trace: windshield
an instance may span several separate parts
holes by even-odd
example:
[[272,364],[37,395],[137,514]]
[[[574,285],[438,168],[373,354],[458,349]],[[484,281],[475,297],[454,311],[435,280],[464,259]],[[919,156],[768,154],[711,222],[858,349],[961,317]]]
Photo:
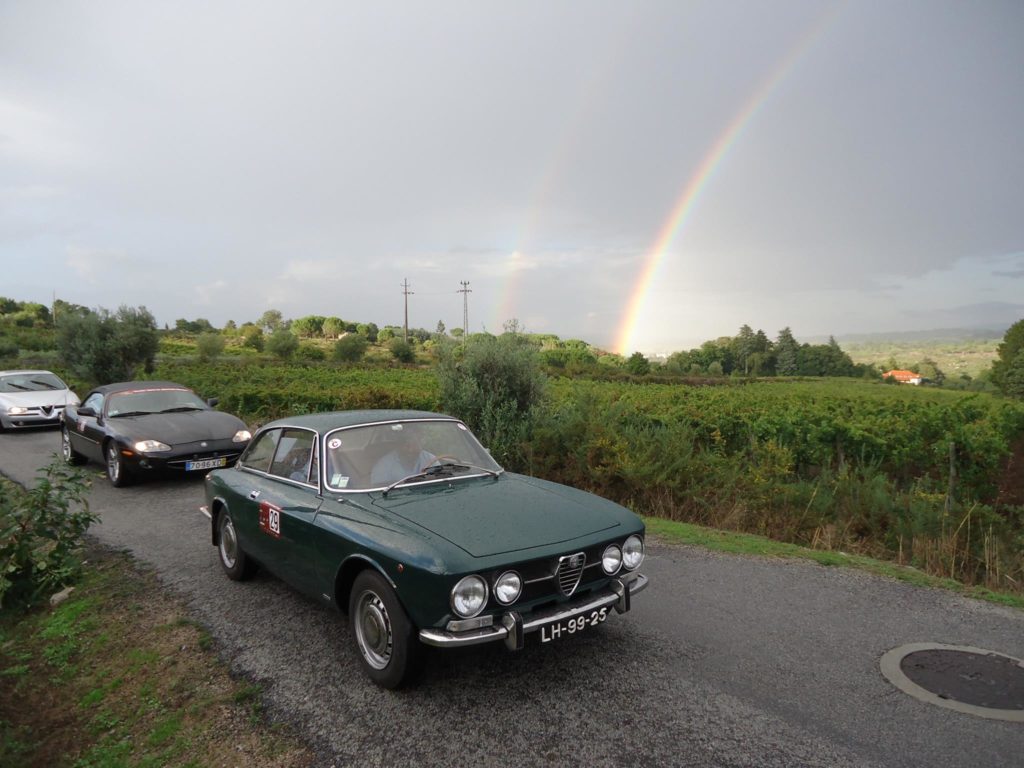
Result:
[[134,390],[111,394],[107,401],[107,414],[110,417],[158,413],[208,410],[207,404],[190,390],[164,388],[162,389]]
[[68,388],[58,377],[51,373],[31,373],[7,375],[0,377],[0,392],[16,392],[62,390]]
[[428,482],[438,479],[501,472],[501,468],[490,456],[463,423],[449,420],[411,420],[337,430],[325,435],[327,487],[333,490],[361,490],[385,488],[406,478],[409,483]]

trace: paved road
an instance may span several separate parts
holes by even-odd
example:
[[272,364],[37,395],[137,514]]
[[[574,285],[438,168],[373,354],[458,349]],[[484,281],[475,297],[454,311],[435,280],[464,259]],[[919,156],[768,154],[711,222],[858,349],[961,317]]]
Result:
[[[1024,613],[844,570],[800,563],[718,555],[693,548],[650,543],[644,570],[653,580],[627,616],[616,616],[592,634],[511,655],[499,647],[432,652],[419,687],[398,693],[380,691],[363,677],[350,650],[348,628],[338,617],[264,574],[247,583],[230,582],[220,571],[205,519],[197,510],[202,501],[201,481],[152,482],[120,490],[111,488],[93,466],[97,478],[89,498],[103,521],[92,530],[103,543],[129,549],[186,599],[197,619],[207,626],[233,669],[264,684],[271,717],[296,724],[319,752],[324,765],[510,765],[907,766],[1020,766],[1024,760],[1024,725],[985,720],[922,704],[891,687],[879,673],[878,660],[886,650],[905,643],[929,641],[977,646],[1024,658]],[[0,433],[0,472],[24,484],[60,445],[57,432]]]

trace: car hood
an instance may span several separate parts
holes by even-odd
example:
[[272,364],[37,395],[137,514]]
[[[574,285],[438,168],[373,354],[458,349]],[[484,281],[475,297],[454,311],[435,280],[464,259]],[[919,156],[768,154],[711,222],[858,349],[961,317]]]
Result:
[[35,391],[15,392],[6,392],[0,395],[0,405],[6,406],[10,405],[26,407],[56,406],[64,407],[75,399],[68,390],[39,390]]
[[632,513],[604,499],[569,487],[506,472],[497,479],[483,478],[456,479],[450,484],[412,486],[375,499],[375,505],[450,542],[474,557],[485,557],[572,541],[591,534],[616,528]]
[[153,414],[138,416],[112,417],[107,419],[106,423],[111,430],[130,440],[154,439],[172,445],[208,440],[231,439],[238,430],[247,428],[240,419],[230,414],[216,411],[196,411],[164,414]]

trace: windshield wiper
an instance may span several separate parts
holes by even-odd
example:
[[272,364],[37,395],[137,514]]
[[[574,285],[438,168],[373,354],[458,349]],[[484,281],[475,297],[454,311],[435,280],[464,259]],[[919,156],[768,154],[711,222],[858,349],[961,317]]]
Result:
[[129,417],[143,415],[151,415],[155,412],[147,411],[128,411],[126,412],[119,412],[115,414],[110,414],[109,418]]
[[417,478],[428,478],[442,474],[451,467],[449,465],[435,465],[419,472],[413,473],[402,478],[392,483],[385,488],[381,495],[385,496],[397,486]]
[[500,471],[498,471],[460,460],[455,462],[449,461],[438,466],[444,467],[448,467],[456,469],[469,469],[478,470],[488,474],[493,477],[497,477]]
[[31,383],[40,385],[49,389],[54,390],[59,388],[48,382],[40,380],[31,380]]
[[200,411],[205,409],[195,406],[179,406],[159,411],[159,413],[187,412],[190,411]]
[[26,391],[36,391],[31,388],[24,386],[11,382],[6,382],[7,386],[9,386],[19,390]]

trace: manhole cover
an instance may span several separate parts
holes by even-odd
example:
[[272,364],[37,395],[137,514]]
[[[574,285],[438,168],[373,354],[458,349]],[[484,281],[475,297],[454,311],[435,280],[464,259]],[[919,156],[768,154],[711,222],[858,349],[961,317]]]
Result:
[[1003,654],[974,647],[919,643],[901,646],[886,653],[880,663],[882,674],[901,690],[923,701],[958,711],[994,719],[1024,722],[1024,661]]

